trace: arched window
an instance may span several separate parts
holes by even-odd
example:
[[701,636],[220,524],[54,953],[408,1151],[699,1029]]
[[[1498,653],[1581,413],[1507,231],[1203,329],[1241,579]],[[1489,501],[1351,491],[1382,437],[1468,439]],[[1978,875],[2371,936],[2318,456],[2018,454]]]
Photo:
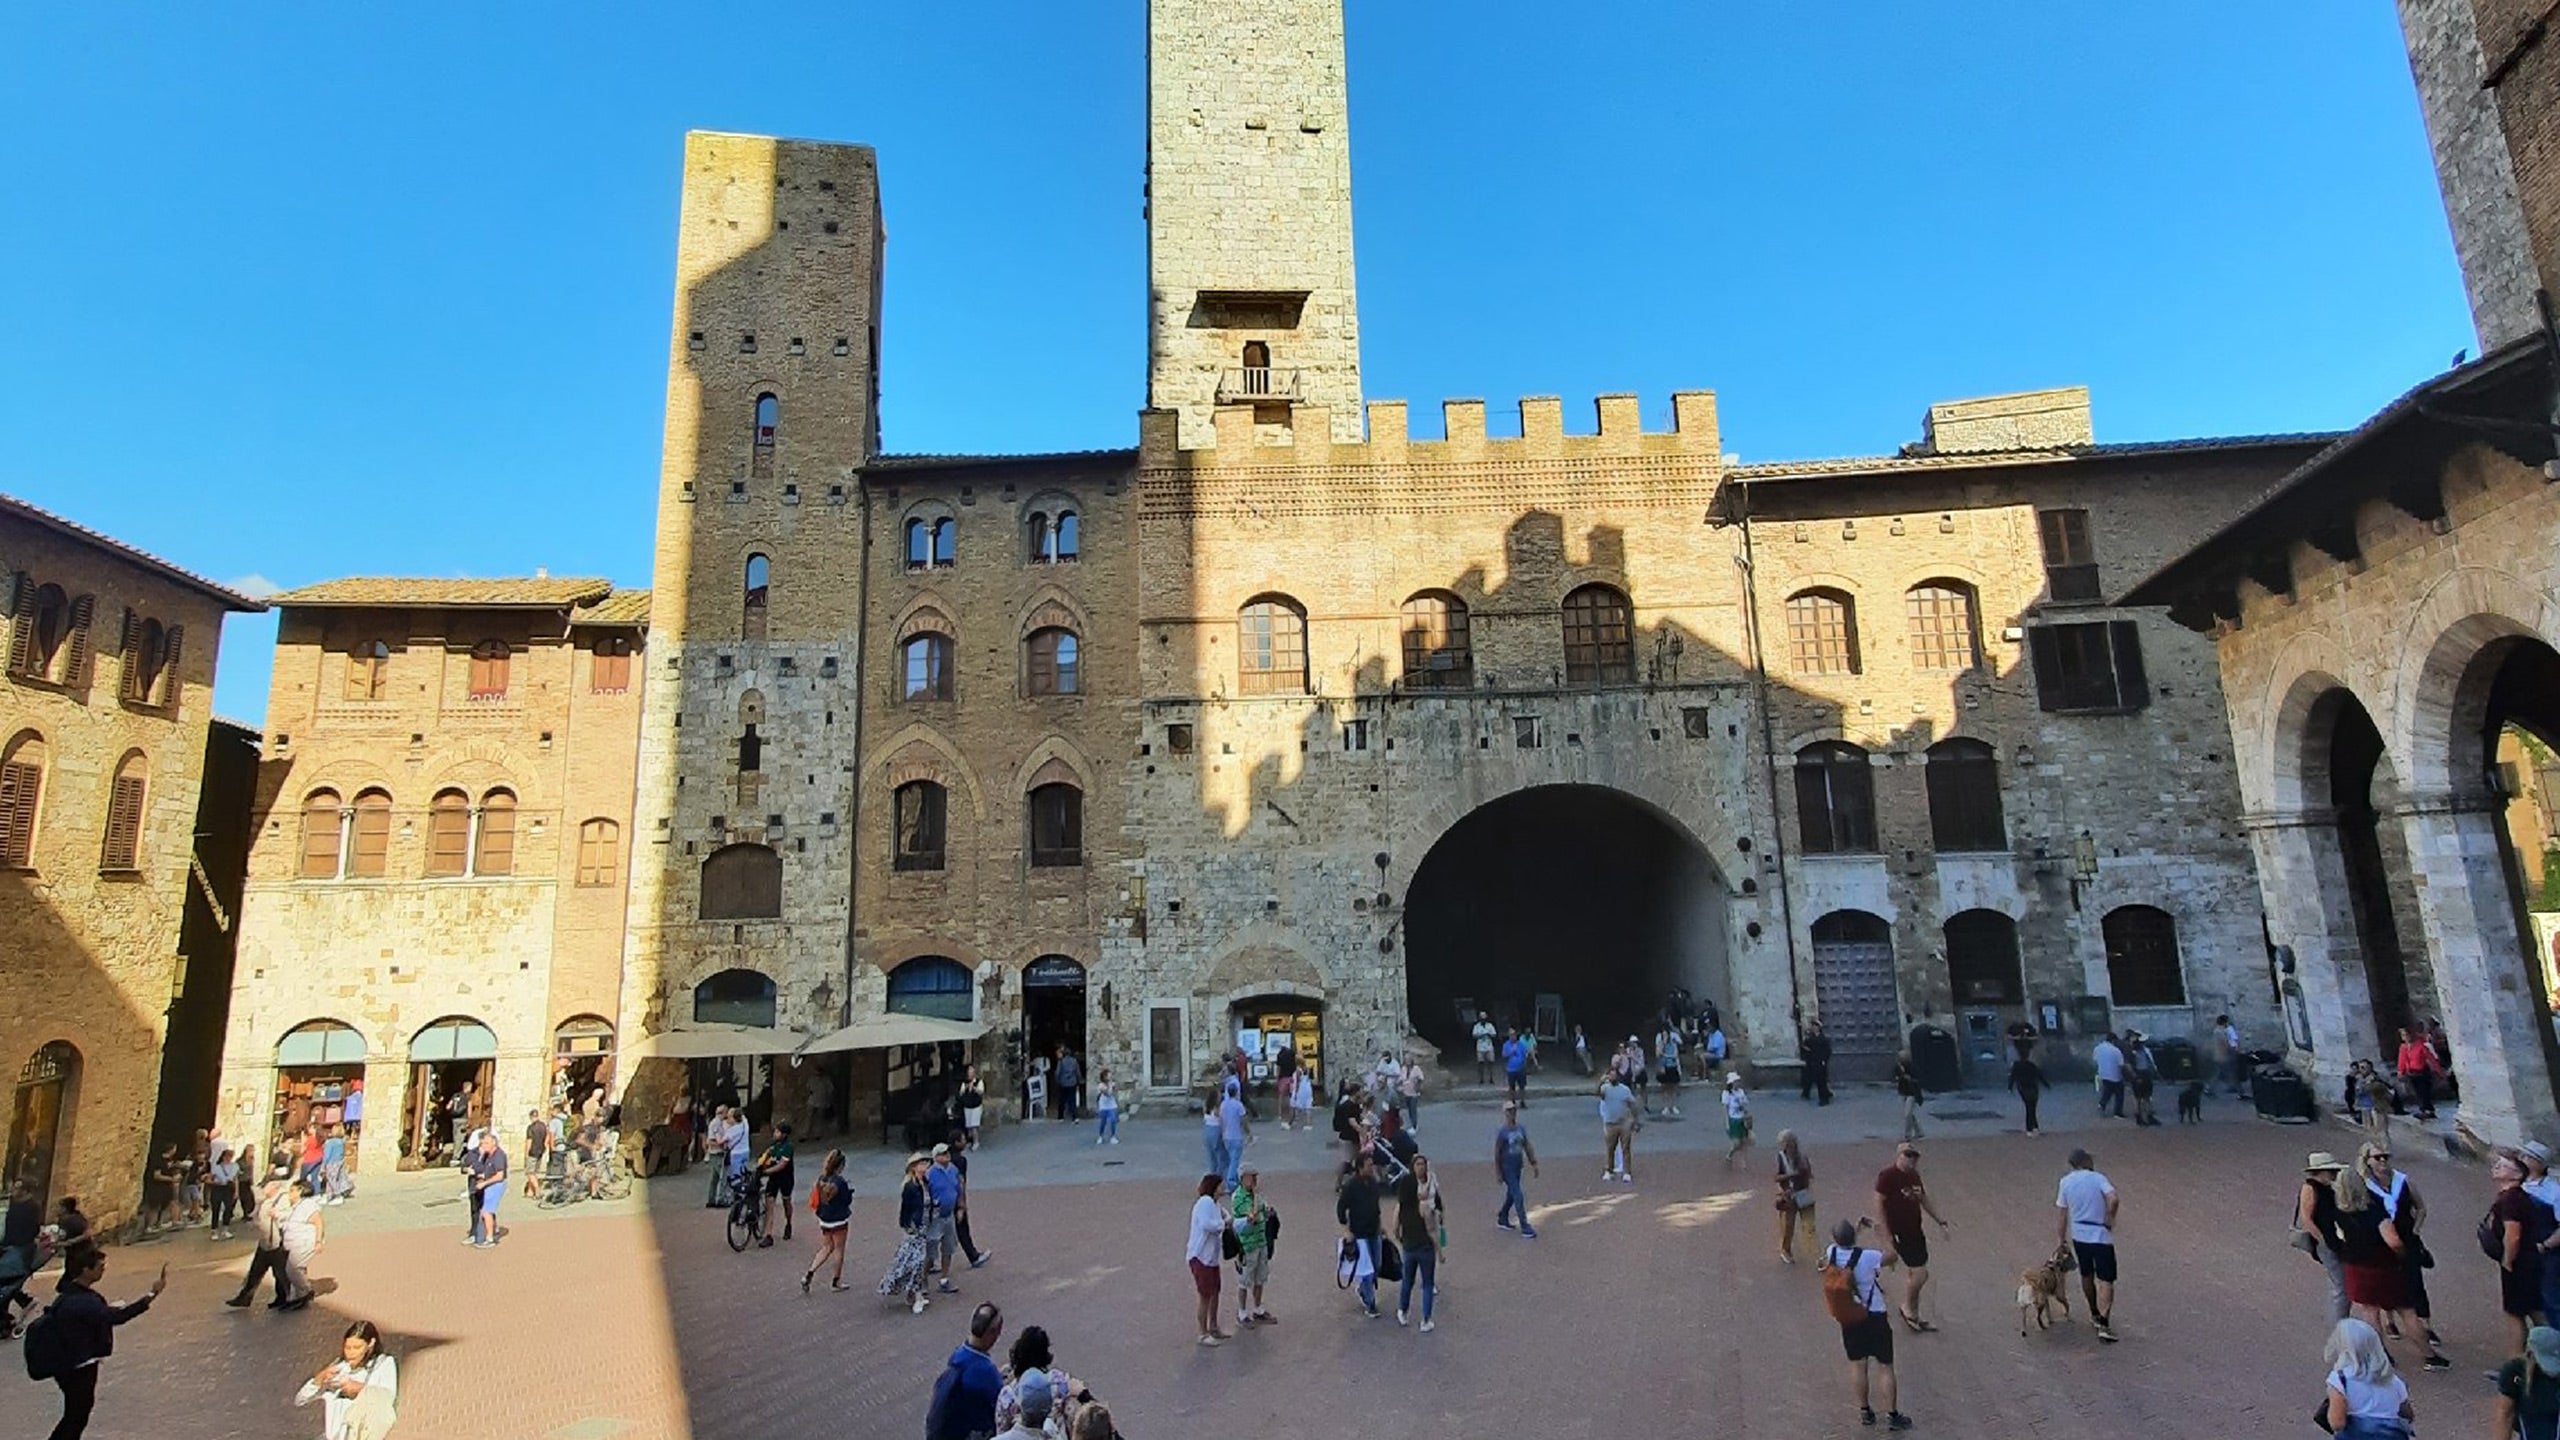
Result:
[[128,703],[146,705],[166,703],[172,631],[157,620],[127,610],[121,655],[122,669],[119,698]]
[[741,968],[720,971],[696,985],[693,998],[693,1019],[695,1024],[729,1024],[772,1028],[777,1018],[777,987],[772,979],[756,971]]
[[1038,785],[1028,793],[1030,865],[1041,868],[1076,867],[1081,866],[1082,792],[1072,784],[1059,782]]
[[35,585],[23,574],[19,575],[9,668],[13,675],[40,680],[56,679],[56,663],[68,637],[71,624],[71,600],[61,587],[53,584]]
[[346,819],[340,794],[333,790],[314,790],[307,796],[302,809],[302,843],[300,877],[305,879],[332,880],[340,877]]
[[2131,905],[2108,911],[2101,924],[2113,1003],[2118,1006],[2179,1006],[2187,1003],[2174,919],[2164,911],[2149,906]]
[[1063,628],[1050,627],[1033,631],[1027,641],[1027,690],[1033,696],[1075,695],[1080,693],[1079,642],[1074,632]]
[[2010,917],[1997,911],[1976,908],[1950,917],[1943,927],[1946,958],[1953,997],[1958,1004],[2023,1004],[2024,996],[2016,925]]
[[1973,588],[1955,580],[1928,580],[1906,592],[1906,608],[1913,665],[1921,670],[1963,670],[1973,668],[1980,661]]
[[1080,515],[1074,510],[1064,510],[1055,517],[1053,561],[1060,563],[1076,561],[1080,555]]
[[474,1019],[455,1017],[437,1021],[423,1028],[413,1036],[409,1049],[410,1062],[417,1064],[449,1061],[492,1060],[496,1057],[497,1044],[494,1032],[486,1025]]
[[139,869],[140,843],[146,797],[147,761],[137,752],[123,758],[112,779],[99,869],[108,872],[131,872]]
[[899,786],[893,795],[894,827],[893,868],[902,871],[939,871],[944,868],[947,812],[947,792],[941,784],[919,779]]
[[482,797],[477,823],[472,868],[474,874],[480,876],[504,876],[512,874],[516,835],[517,799],[510,791],[494,788]]
[[933,522],[931,529],[931,565],[935,568],[948,568],[956,562],[956,520],[945,516]]
[[468,686],[468,698],[475,701],[504,699],[508,692],[511,649],[505,641],[492,639],[478,643],[472,650]]
[[333,1021],[317,1020],[298,1025],[282,1037],[274,1053],[277,1067],[360,1065],[366,1057],[367,1048],[361,1035],[349,1026]]
[[1037,564],[1053,564],[1074,561],[1079,553],[1079,518],[1075,510],[1062,508],[1056,512],[1036,511],[1029,515],[1028,523],[1031,562]]
[[932,550],[931,526],[925,519],[909,519],[903,527],[903,545],[906,569],[917,570],[926,568],[931,564]]
[[1469,610],[1461,599],[1450,593],[1431,591],[1418,594],[1403,603],[1400,614],[1404,685],[1410,689],[1464,689],[1472,687],[1472,660]]
[[703,920],[779,919],[782,912],[783,861],[779,852],[764,844],[737,843],[714,850],[702,863],[700,915]]
[[766,639],[769,598],[770,560],[767,556],[757,553],[748,555],[745,566],[743,600],[742,638],[751,641]]
[[615,820],[594,817],[581,824],[575,884],[580,887],[607,887],[616,883],[619,876],[620,826]]
[[43,740],[28,734],[19,738],[0,759],[0,868],[23,869],[33,867],[33,843],[42,798],[46,758]]
[[907,700],[948,700],[952,698],[954,646],[952,636],[929,632],[911,636],[901,644],[901,696]]
[[897,966],[888,976],[887,1010],[891,1013],[927,1016],[966,1022],[974,1018],[974,988],[968,968],[944,957],[917,957]]
[[1811,589],[1789,596],[1785,606],[1791,666],[1796,673],[1819,675],[1860,673],[1861,659],[1855,623],[1855,601],[1847,593],[1832,589]]
[[1239,689],[1242,694],[1304,694],[1308,689],[1305,613],[1293,601],[1281,596],[1263,596],[1251,601],[1239,612]]
[[350,701],[370,702],[386,699],[388,663],[390,648],[385,641],[376,639],[357,643],[348,653],[343,698]]
[[1877,843],[1872,774],[1867,751],[1846,742],[1818,742],[1799,751],[1794,769],[1803,850],[1809,854],[1841,854],[1874,853]]
[[770,392],[758,396],[754,409],[754,430],[751,472],[753,478],[770,478],[773,470],[775,449],[778,436],[779,412],[778,398]]
[[2007,846],[1996,754],[1988,744],[1968,737],[1945,740],[1927,749],[1926,782],[1935,848],[1940,852],[2003,851]]
[[385,790],[373,788],[358,793],[354,804],[346,873],[353,878],[384,878],[387,874],[392,822],[392,798]]
[[431,802],[428,827],[427,875],[431,878],[461,877],[468,872],[470,858],[471,824],[468,796],[458,788],[436,792]]
[[1568,683],[1587,684],[1631,683],[1634,679],[1632,616],[1628,596],[1610,585],[1586,585],[1567,594],[1562,605],[1566,679]]

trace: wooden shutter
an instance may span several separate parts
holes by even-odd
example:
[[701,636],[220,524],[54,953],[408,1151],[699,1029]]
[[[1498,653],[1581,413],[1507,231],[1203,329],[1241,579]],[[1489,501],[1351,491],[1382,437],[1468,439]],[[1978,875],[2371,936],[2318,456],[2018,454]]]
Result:
[[1833,833],[1828,779],[1825,768],[1820,762],[1800,759],[1795,768],[1797,802],[1801,831],[1801,848],[1807,854],[1830,854],[1838,849]]
[[465,873],[468,852],[470,819],[467,800],[457,792],[446,792],[435,797],[430,809],[427,875],[431,877],[451,877]]
[[2040,710],[2050,712],[2065,708],[2059,635],[2053,626],[2028,627],[2027,633]]
[[483,798],[480,815],[478,839],[473,858],[474,874],[481,876],[503,876],[511,874],[515,844],[516,802],[513,796],[494,792]]
[[132,703],[144,703],[150,698],[145,694],[145,675],[142,652],[143,617],[135,610],[128,606],[124,611],[120,647],[120,699]]
[[13,575],[10,588],[11,619],[6,670],[13,675],[25,675],[31,670],[34,629],[34,596],[36,587],[31,575],[21,571]]
[[331,880],[338,878],[344,821],[341,814],[339,797],[333,792],[320,791],[307,798],[303,808],[302,855],[300,873],[302,879]]
[[95,619],[96,599],[94,595],[82,595],[73,600],[70,605],[67,656],[62,672],[62,683],[67,687],[76,689],[85,686],[90,678],[90,664],[92,656],[91,631]]
[[137,773],[115,776],[112,786],[100,869],[110,871],[130,871],[138,868],[139,838],[143,815],[145,778]]
[[32,836],[40,800],[42,773],[38,765],[21,761],[0,765],[0,867],[25,868],[32,866]]
[[2109,623],[2110,646],[2115,672],[2119,705],[2128,712],[2139,711],[2148,706],[2149,691],[2135,622],[2122,620]]
[[183,694],[180,666],[183,652],[184,626],[173,624],[166,628],[151,703],[165,705],[176,704]]
[[391,827],[391,804],[388,797],[377,791],[357,796],[354,809],[352,841],[348,869],[351,876],[357,878],[384,878],[387,874]]

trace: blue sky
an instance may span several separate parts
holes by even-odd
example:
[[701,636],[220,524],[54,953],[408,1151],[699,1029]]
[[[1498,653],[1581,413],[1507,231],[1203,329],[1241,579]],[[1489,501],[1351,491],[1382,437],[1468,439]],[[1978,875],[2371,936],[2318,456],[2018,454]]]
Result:
[[[891,232],[882,409],[891,450],[1053,449],[1132,444],[1143,393],[1142,0],[960,6],[931,0],[722,6],[18,5],[0,18],[0,280],[0,486],[220,579],[296,584],[348,573],[594,573],[645,585],[660,439],[681,133],[703,127],[876,144]],[[2102,440],[2347,426],[2473,342],[2392,7],[2154,0],[2143,5],[1735,3],[1560,6],[1531,0],[1350,0],[1354,167],[1368,393],[1412,400],[1420,433],[1442,397],[1561,394],[1584,425],[1592,394],[1633,389],[1660,425],[1675,387],[1720,391],[1726,446],[1750,460],[1883,451],[1914,437],[1929,401],[2054,384],[2089,383]],[[227,628],[218,708],[262,717],[271,624]]]

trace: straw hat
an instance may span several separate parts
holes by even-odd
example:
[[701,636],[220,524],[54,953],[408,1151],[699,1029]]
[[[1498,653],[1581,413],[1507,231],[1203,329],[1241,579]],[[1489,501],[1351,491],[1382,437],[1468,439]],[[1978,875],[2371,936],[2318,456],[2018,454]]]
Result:
[[2342,1171],[2347,1167],[2331,1153],[2326,1151],[2314,1151],[2309,1154],[2303,1167],[2306,1172],[2335,1172]]

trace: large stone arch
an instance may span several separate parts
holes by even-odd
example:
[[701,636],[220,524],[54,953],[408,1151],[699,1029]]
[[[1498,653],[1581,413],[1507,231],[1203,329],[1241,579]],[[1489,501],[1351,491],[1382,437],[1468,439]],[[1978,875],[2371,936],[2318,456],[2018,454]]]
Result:
[[920,721],[907,724],[880,744],[865,772],[866,791],[884,797],[907,779],[931,778],[964,795],[973,822],[984,823],[986,803],[973,768],[954,744],[931,725]]
[[2370,716],[2388,715],[2388,703],[2369,682],[2363,686],[2348,678],[2357,672],[2341,644],[2326,628],[2302,632],[2284,644],[2257,701],[2255,724],[2245,730],[2235,723],[2235,735],[2248,735],[2253,752],[2240,757],[2240,777],[2245,803],[2287,814],[2328,805],[2320,748],[2322,732],[2334,697],[2341,693],[2356,700]]
[[2386,739],[2403,761],[2400,775],[2417,796],[2478,791],[2480,732],[2485,719],[2487,679],[2475,662],[2499,640],[2530,637],[2560,649],[2560,602],[2516,575],[2483,567],[2465,566],[2435,581],[2412,613],[2396,648],[2400,666],[2391,707]]
[[1244,1000],[1264,995],[1285,994],[1322,1001],[1332,998],[1333,988],[1322,966],[1278,926],[1257,923],[1234,936],[1205,971],[1198,992],[1215,1013]]
[[1743,833],[1704,805],[1690,805],[1656,785],[1627,785],[1558,774],[1486,787],[1463,794],[1447,789],[1437,790],[1417,808],[1398,816],[1390,836],[1385,890],[1394,895],[1406,895],[1424,856],[1464,820],[1495,802],[1533,790],[1561,786],[1581,786],[1614,792],[1655,812],[1708,855],[1733,894],[1739,894],[1739,867],[1732,863]]

